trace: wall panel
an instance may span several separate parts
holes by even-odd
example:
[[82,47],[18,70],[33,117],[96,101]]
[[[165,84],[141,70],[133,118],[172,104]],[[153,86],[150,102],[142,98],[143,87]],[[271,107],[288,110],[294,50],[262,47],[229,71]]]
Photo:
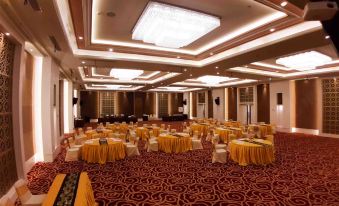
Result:
[[310,80],[301,80],[295,81],[295,85],[296,105],[296,127],[298,128],[313,129],[317,129],[317,105],[318,107],[317,100],[317,79],[312,79]]
[[197,92],[192,92],[192,106],[191,104],[192,108],[192,117],[197,117]]
[[213,104],[215,104],[214,101],[212,94],[212,90],[208,90],[208,118],[213,118]]
[[84,118],[88,117],[89,118],[99,118],[100,114],[99,113],[99,92],[95,91],[81,91],[80,94],[81,115]]
[[15,45],[6,38],[4,34],[0,33],[0,197],[4,195],[17,180],[17,175],[16,162],[14,148],[13,137],[12,114],[12,100],[12,76],[14,55]]
[[237,120],[237,88],[228,88],[228,119]]
[[259,84],[261,85],[257,85],[257,100],[258,104],[257,105],[258,109],[257,120],[258,122],[262,122],[269,123],[270,121],[270,99],[269,84]]

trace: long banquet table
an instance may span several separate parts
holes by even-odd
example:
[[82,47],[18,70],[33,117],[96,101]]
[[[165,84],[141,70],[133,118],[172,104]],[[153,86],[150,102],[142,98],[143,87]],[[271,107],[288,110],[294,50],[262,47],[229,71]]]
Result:
[[157,138],[158,140],[158,149],[166,153],[178,153],[185,152],[191,150],[192,150],[192,140],[189,135],[185,135],[181,133],[176,133],[178,134],[162,134]]
[[120,139],[117,139],[107,138],[107,144],[100,144],[99,139],[87,140],[82,148],[81,155],[83,160],[87,161],[89,163],[98,163],[103,164],[107,162],[111,162],[117,160],[124,159],[126,155],[125,151],[125,147],[123,143]]
[[252,143],[250,140],[246,138],[246,139],[231,140],[229,147],[230,149],[230,156],[232,160],[238,163],[242,166],[245,166],[249,164],[264,165],[270,164],[271,163],[275,161],[274,152],[274,147],[272,143],[272,142],[266,140],[260,139],[253,139]]
[[81,172],[83,173],[58,174],[55,178],[42,205],[45,206],[63,205],[86,206],[92,206],[96,205],[92,188],[90,180],[86,172]]

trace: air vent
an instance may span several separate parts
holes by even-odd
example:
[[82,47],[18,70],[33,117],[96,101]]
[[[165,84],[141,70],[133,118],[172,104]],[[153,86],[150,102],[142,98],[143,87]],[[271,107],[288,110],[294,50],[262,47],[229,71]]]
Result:
[[37,0],[24,0],[24,5],[28,5],[29,4],[32,8],[33,10],[37,11],[42,12],[42,10]]
[[61,51],[61,49],[55,37],[53,36],[49,36],[50,39],[54,47],[54,51],[56,52],[57,51]]

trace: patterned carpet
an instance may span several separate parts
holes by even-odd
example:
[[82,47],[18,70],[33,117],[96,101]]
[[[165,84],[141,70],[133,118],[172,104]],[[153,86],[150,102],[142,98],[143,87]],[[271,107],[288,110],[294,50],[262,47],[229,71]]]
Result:
[[53,163],[37,163],[28,174],[29,187],[34,194],[46,193],[56,174],[84,171],[88,172],[94,189],[96,201],[101,205],[224,205],[314,205],[339,206],[339,139],[335,139],[301,134],[278,133],[275,137],[276,153],[276,162],[269,166],[252,166],[242,167],[230,161],[226,164],[211,163],[211,144],[204,141],[204,150],[187,152],[180,154],[148,153],[141,149],[141,156],[129,158],[119,161],[102,165],[79,162],[64,162],[64,152],[60,154]]

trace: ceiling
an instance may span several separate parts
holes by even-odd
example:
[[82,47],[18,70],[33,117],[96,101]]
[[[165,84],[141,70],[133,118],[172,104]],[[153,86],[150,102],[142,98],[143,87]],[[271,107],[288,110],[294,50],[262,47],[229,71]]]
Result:
[[[158,2],[200,12],[219,17],[221,22],[220,26],[188,45],[177,49],[161,47],[140,41],[132,40],[132,31],[149,0],[65,0],[39,1],[42,12],[35,11],[20,0],[6,1],[0,2],[0,7],[11,20],[19,33],[23,34],[23,39],[30,42],[44,55],[51,55],[63,69],[63,74],[85,89],[92,90],[153,91],[183,92],[218,87],[225,87],[316,76],[332,75],[339,72],[339,62],[332,44],[331,39],[327,38],[319,22],[303,22],[302,17],[302,7],[306,2],[291,1],[285,6],[279,5],[284,1],[278,0],[213,0],[209,1],[201,0],[162,0]],[[279,58],[298,54],[307,51],[316,51],[331,57],[333,61],[309,71],[303,72],[293,69],[289,69],[275,62]],[[142,70],[142,74],[134,79],[127,81],[122,81],[109,75],[112,68]],[[227,77],[226,80],[213,85],[199,80],[205,75]],[[50,36],[55,38],[61,50],[56,52]]]

